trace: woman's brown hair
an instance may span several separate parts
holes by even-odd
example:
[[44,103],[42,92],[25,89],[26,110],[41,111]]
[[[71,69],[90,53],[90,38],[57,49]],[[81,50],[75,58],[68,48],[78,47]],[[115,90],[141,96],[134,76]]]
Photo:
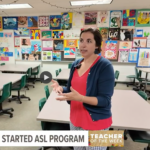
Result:
[[102,37],[100,31],[98,29],[88,28],[89,29],[85,29],[81,31],[80,36],[81,38],[82,33],[87,32],[89,32],[93,34],[94,35],[94,39],[96,43],[96,46],[99,48],[96,49],[96,53],[100,53],[102,51],[101,47],[102,41]]

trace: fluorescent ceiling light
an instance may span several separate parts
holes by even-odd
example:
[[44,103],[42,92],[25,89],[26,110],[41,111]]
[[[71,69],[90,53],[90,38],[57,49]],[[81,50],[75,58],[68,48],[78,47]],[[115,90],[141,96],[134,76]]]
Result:
[[84,5],[90,5],[95,4],[93,5],[100,4],[109,4],[113,1],[111,0],[96,0],[92,1],[71,1],[71,5],[73,6]]
[[28,4],[8,4],[6,5],[0,5],[0,9],[18,9],[27,8],[31,8],[33,7]]

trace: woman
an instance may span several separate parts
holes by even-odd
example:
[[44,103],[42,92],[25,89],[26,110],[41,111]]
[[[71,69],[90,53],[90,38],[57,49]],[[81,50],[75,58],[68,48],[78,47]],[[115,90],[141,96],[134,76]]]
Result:
[[[70,130],[108,130],[112,123],[111,104],[111,98],[113,94],[114,88],[114,71],[112,66],[110,62],[106,59],[96,54],[101,52],[101,48],[102,38],[99,30],[89,28],[81,31],[80,38],[80,42],[79,46],[80,52],[83,58],[77,60],[73,63],[70,71],[70,75],[67,87],[61,87],[56,81],[52,80],[52,86],[54,90],[62,95],[62,96],[56,99],[61,101],[66,100],[70,105]],[[102,150],[106,150],[106,147],[74,147],[75,150],[90,149]]]

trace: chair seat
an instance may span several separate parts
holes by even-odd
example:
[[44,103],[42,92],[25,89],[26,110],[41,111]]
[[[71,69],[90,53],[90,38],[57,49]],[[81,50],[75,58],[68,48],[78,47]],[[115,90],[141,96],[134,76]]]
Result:
[[15,83],[17,84],[13,84],[11,90],[18,91],[16,90],[21,90],[20,85],[20,83]]
[[128,76],[126,77],[128,78],[136,78],[136,75],[130,75]]
[[130,136],[134,142],[146,143],[150,143],[150,131],[136,131],[130,130],[128,131]]
[[38,73],[36,72],[32,72],[31,75],[38,75]]

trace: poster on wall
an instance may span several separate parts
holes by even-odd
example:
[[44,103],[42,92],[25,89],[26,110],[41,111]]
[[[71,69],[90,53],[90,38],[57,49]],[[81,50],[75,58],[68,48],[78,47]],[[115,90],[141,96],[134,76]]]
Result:
[[75,28],[77,29],[66,30],[62,31],[64,32],[64,39],[79,39],[80,35],[81,30],[80,32],[81,29],[80,28]]
[[53,30],[52,33],[52,37],[55,39],[63,39],[64,37],[64,35],[63,30]]
[[75,39],[67,39],[69,40],[64,40],[64,47],[74,47],[74,48],[78,47],[78,41]]
[[97,22],[97,26],[100,27],[106,27],[104,28],[109,27],[110,11],[101,11],[99,12],[98,13]]
[[50,15],[50,29],[52,30],[61,29],[61,20],[62,16],[60,15]]
[[15,59],[20,60],[22,60],[22,56],[21,49],[19,48],[15,48]]
[[37,29],[38,27],[38,17],[36,16],[29,16],[28,19],[28,29]]
[[61,61],[61,52],[57,52],[53,51],[53,61]]
[[138,54],[138,49],[130,49],[129,53],[129,57],[128,62],[131,62],[136,63],[137,62]]
[[36,29],[38,30],[33,30],[35,29],[31,30],[30,31],[30,38],[33,39],[40,39],[40,32],[41,34],[40,30]]
[[119,49],[131,49],[132,47],[132,41],[120,41],[119,44]]
[[18,28],[18,30],[14,30],[14,36],[29,36],[29,29],[22,27],[24,28]]
[[3,32],[3,37],[6,38],[12,38],[12,32],[5,32],[4,34]]
[[18,17],[3,17],[3,22],[2,20],[3,24],[3,29],[17,30],[18,28]]
[[72,28],[72,16],[73,16],[72,12],[63,12],[65,13],[61,13],[62,18],[61,19],[61,29],[64,30],[68,30]]
[[109,28],[108,37],[109,40],[120,40],[120,28]]
[[49,27],[49,16],[40,16],[38,17],[39,27]]
[[135,26],[136,14],[136,10],[123,10],[122,17],[122,26]]
[[65,47],[64,50],[64,58],[75,58],[75,54],[76,48]]
[[27,16],[19,16],[18,19],[18,27],[21,28],[27,28],[28,26],[28,21]]
[[53,56],[52,55],[52,51],[42,51],[42,61],[52,61]]
[[150,48],[139,48],[138,56],[137,67],[141,67],[150,68]]
[[25,46],[30,47],[31,45],[30,38],[28,37],[24,37],[20,38],[20,43],[21,47],[27,47]]
[[117,60],[118,56],[118,41],[105,41],[103,45],[103,47],[102,56],[107,59],[113,60]]
[[50,30],[41,30],[41,39],[43,40],[47,39],[45,40],[49,39],[52,39],[52,31]]
[[100,28],[100,32],[102,36],[103,41],[108,40],[108,35],[109,29],[107,28]]
[[14,47],[20,47],[20,37],[14,37]]
[[122,11],[120,10],[116,10],[114,11],[110,11],[110,28],[120,28],[121,27],[121,23]]
[[119,49],[119,51],[118,62],[128,62],[129,53],[129,49]]
[[22,55],[22,60],[34,61],[38,61],[41,60],[41,52],[33,52],[30,54],[25,54],[27,53],[23,54]]
[[136,10],[136,22],[135,26],[138,27],[149,27],[150,25],[150,9],[143,9],[139,10]]
[[133,41],[133,31],[134,33],[133,29],[121,29],[120,32],[120,40],[123,41]]
[[31,51],[36,52],[41,52],[41,41],[39,40],[32,40],[31,43]]
[[64,50],[64,40],[54,40],[53,43],[53,50],[57,50],[62,51]]
[[53,40],[44,40],[46,41],[42,41],[42,50],[53,50]]
[[82,28],[84,24],[84,13],[82,12],[80,13],[74,12],[73,15],[72,28]]
[[87,25],[96,25],[97,27],[97,12],[85,12],[84,15],[84,24]]
[[2,17],[0,17],[0,31],[4,30],[3,29],[3,26]]
[[134,38],[133,39],[133,46],[134,48],[145,47],[147,46],[147,39],[148,38],[144,37],[139,38],[141,37],[136,37]]
[[141,28],[136,28],[136,37],[145,37],[150,38],[150,27],[139,27]]

